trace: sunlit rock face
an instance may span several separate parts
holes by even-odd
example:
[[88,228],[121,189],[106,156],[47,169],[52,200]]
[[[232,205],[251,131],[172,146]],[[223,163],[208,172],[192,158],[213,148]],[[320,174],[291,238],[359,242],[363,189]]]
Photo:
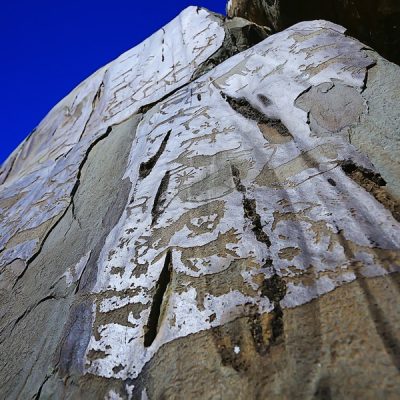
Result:
[[[2,394],[6,398],[274,398],[350,393],[359,398],[369,386],[372,397],[399,394],[398,367],[398,282],[400,237],[399,137],[398,68],[344,33],[345,28],[326,21],[303,22],[265,39],[267,30],[242,19],[227,20],[193,6],[153,36],[91,76],[58,104],[1,168],[0,341]],[[368,378],[371,371],[369,356],[388,381],[375,387]]]
[[399,48],[400,44],[400,2],[396,0],[327,0],[323,1],[313,0],[229,0],[227,4],[227,14],[232,17],[239,16],[262,25],[267,25],[275,31],[280,31],[298,22],[316,19],[325,19],[342,25],[348,29],[348,33],[372,47],[393,62],[400,64]]

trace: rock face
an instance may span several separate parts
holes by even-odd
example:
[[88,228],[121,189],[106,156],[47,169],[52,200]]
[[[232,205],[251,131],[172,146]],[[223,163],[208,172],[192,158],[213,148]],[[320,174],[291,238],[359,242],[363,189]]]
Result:
[[239,16],[255,22],[258,24],[270,26],[275,31],[279,31],[301,21],[317,19],[326,19],[342,25],[348,29],[348,33],[374,48],[391,61],[400,64],[400,2],[396,0],[327,0],[323,1],[313,0],[229,0],[227,10],[229,16]]
[[0,313],[1,398],[81,398],[134,399],[183,398],[266,399],[299,398],[398,398],[400,391],[400,337],[399,274],[400,267],[399,148],[399,68],[344,34],[345,28],[325,21],[304,22],[269,37],[264,29],[239,18],[227,21],[205,10],[192,7],[147,40],[94,74],[60,102],[1,168]]

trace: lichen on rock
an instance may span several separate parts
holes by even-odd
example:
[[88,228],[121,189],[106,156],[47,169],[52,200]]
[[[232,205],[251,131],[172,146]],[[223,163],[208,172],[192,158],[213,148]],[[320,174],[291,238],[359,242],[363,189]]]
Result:
[[[281,398],[296,393],[293,387],[308,378],[299,392],[302,397],[342,390],[325,366],[340,358],[344,370],[354,359],[343,354],[346,340],[361,329],[356,325],[366,318],[370,329],[366,342],[377,343],[374,356],[388,375],[394,376],[398,352],[396,328],[400,321],[389,308],[389,293],[395,291],[399,268],[400,229],[395,178],[386,182],[386,175],[393,177],[393,168],[376,169],[373,155],[359,143],[371,115],[386,116],[371,100],[368,88],[369,72],[381,67],[374,52],[366,51],[358,41],[344,35],[345,29],[327,21],[304,22],[264,39],[266,30],[242,20],[227,21],[202,9],[191,7],[152,37],[90,77],[56,107],[4,165],[0,197],[3,250],[0,255],[1,334],[0,351],[11,356],[2,365],[5,397],[98,398],[183,397],[204,398]],[[343,384],[355,392],[366,383],[367,372],[359,371]],[[360,314],[352,327],[335,326],[335,312],[343,325],[354,303]],[[381,307],[393,317],[387,325],[373,297],[382,299]],[[360,357],[363,343],[356,340],[347,346]],[[25,327],[40,315],[40,321],[27,339]],[[29,348],[26,366],[21,367],[17,357]],[[384,386],[388,393],[398,392],[400,385]],[[381,291],[379,281],[388,286],[388,292]],[[336,329],[340,343],[329,332]],[[53,127],[58,127],[45,147]]]

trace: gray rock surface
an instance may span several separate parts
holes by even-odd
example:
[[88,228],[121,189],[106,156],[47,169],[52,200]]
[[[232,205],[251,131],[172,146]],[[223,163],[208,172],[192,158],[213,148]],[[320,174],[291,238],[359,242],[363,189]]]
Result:
[[229,0],[227,6],[227,14],[232,17],[242,17],[261,25],[267,25],[275,32],[282,30],[298,22],[316,19],[325,19],[342,25],[348,29],[348,33],[372,47],[385,57],[393,62],[400,64],[400,55],[399,51],[400,43],[400,2],[396,0],[327,0],[323,1],[315,0]]
[[400,137],[399,133],[400,119],[400,93],[399,70],[398,68],[374,52],[367,51],[376,61],[376,65],[368,71],[368,78],[365,90],[362,95],[367,102],[369,111],[361,116],[360,124],[357,124],[350,133],[350,142],[362,151],[366,153],[385,179],[391,192],[399,198],[400,194],[399,180],[400,174]]
[[400,225],[398,164],[399,126],[398,68],[344,33],[344,28],[326,21],[304,22],[262,40],[269,32],[242,19],[227,20],[193,6],[152,37],[91,76],[59,103],[2,167],[0,191],[0,399],[133,399],[184,398],[209,399],[398,398],[400,391],[400,307],[399,303]]

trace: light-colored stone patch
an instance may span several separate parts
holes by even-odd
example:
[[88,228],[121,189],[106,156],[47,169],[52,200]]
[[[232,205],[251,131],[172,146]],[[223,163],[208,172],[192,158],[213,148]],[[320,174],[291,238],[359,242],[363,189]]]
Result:
[[[94,332],[87,351],[101,351],[102,357],[87,361],[87,372],[105,377],[134,378],[162,345],[184,336],[224,324],[240,316],[273,311],[274,306],[262,290],[265,280],[277,275],[287,282],[287,291],[280,305],[294,308],[361,276],[381,275],[398,270],[400,226],[387,210],[340,169],[341,161],[350,160],[365,168],[374,169],[368,159],[349,144],[347,138],[336,132],[358,119],[358,95],[363,88],[366,69],[373,61],[364,54],[358,42],[342,35],[343,28],[321,21],[297,25],[268,39],[243,53],[233,57],[157,105],[146,114],[139,126],[126,175],[132,182],[131,200],[118,224],[109,235],[98,264],[99,270],[94,291],[99,297],[104,291],[118,293],[118,303],[102,303],[102,320],[114,307],[126,304],[144,306],[138,318],[129,320],[134,326],[118,325],[111,319]],[[307,123],[307,113],[296,105],[296,99],[310,87],[332,87],[333,83],[351,93],[350,99],[355,99],[355,111],[351,121],[317,118],[319,124],[334,128],[330,135],[314,135]],[[221,93],[237,99],[243,98],[270,119],[280,120],[291,134],[290,140],[268,140],[256,120],[247,119],[233,110]],[[153,341],[146,347],[144,342],[157,291],[163,284],[165,289],[157,318]],[[148,175],[142,180],[139,175],[140,166],[156,154],[167,134],[168,140],[164,150]],[[168,282],[161,282],[168,258],[171,253],[171,271]],[[243,280],[232,279],[231,288],[220,284],[222,273]],[[125,270],[119,274],[110,273],[115,265]],[[137,290],[134,296],[123,296],[124,291]],[[246,202],[255,205],[255,210],[246,210]],[[233,267],[240,268],[236,275],[231,272]]]
[[[71,193],[76,185],[80,166],[84,161],[89,148],[104,135],[109,127],[120,123],[134,114],[142,107],[157,101],[183,85],[189,82],[196,69],[222,46],[225,34],[221,21],[212,14],[204,9],[189,7],[170,23],[142,43],[127,52],[89,77],[53,108],[30,136],[18,147],[1,168],[0,173],[0,231],[0,252],[12,237],[22,232],[35,229],[63,213],[70,203]],[[28,239],[36,240],[36,246],[24,246],[27,250],[24,254],[20,254],[21,259],[28,260],[38,249],[45,235],[39,230]],[[0,267],[10,262],[8,252],[0,253]]]

